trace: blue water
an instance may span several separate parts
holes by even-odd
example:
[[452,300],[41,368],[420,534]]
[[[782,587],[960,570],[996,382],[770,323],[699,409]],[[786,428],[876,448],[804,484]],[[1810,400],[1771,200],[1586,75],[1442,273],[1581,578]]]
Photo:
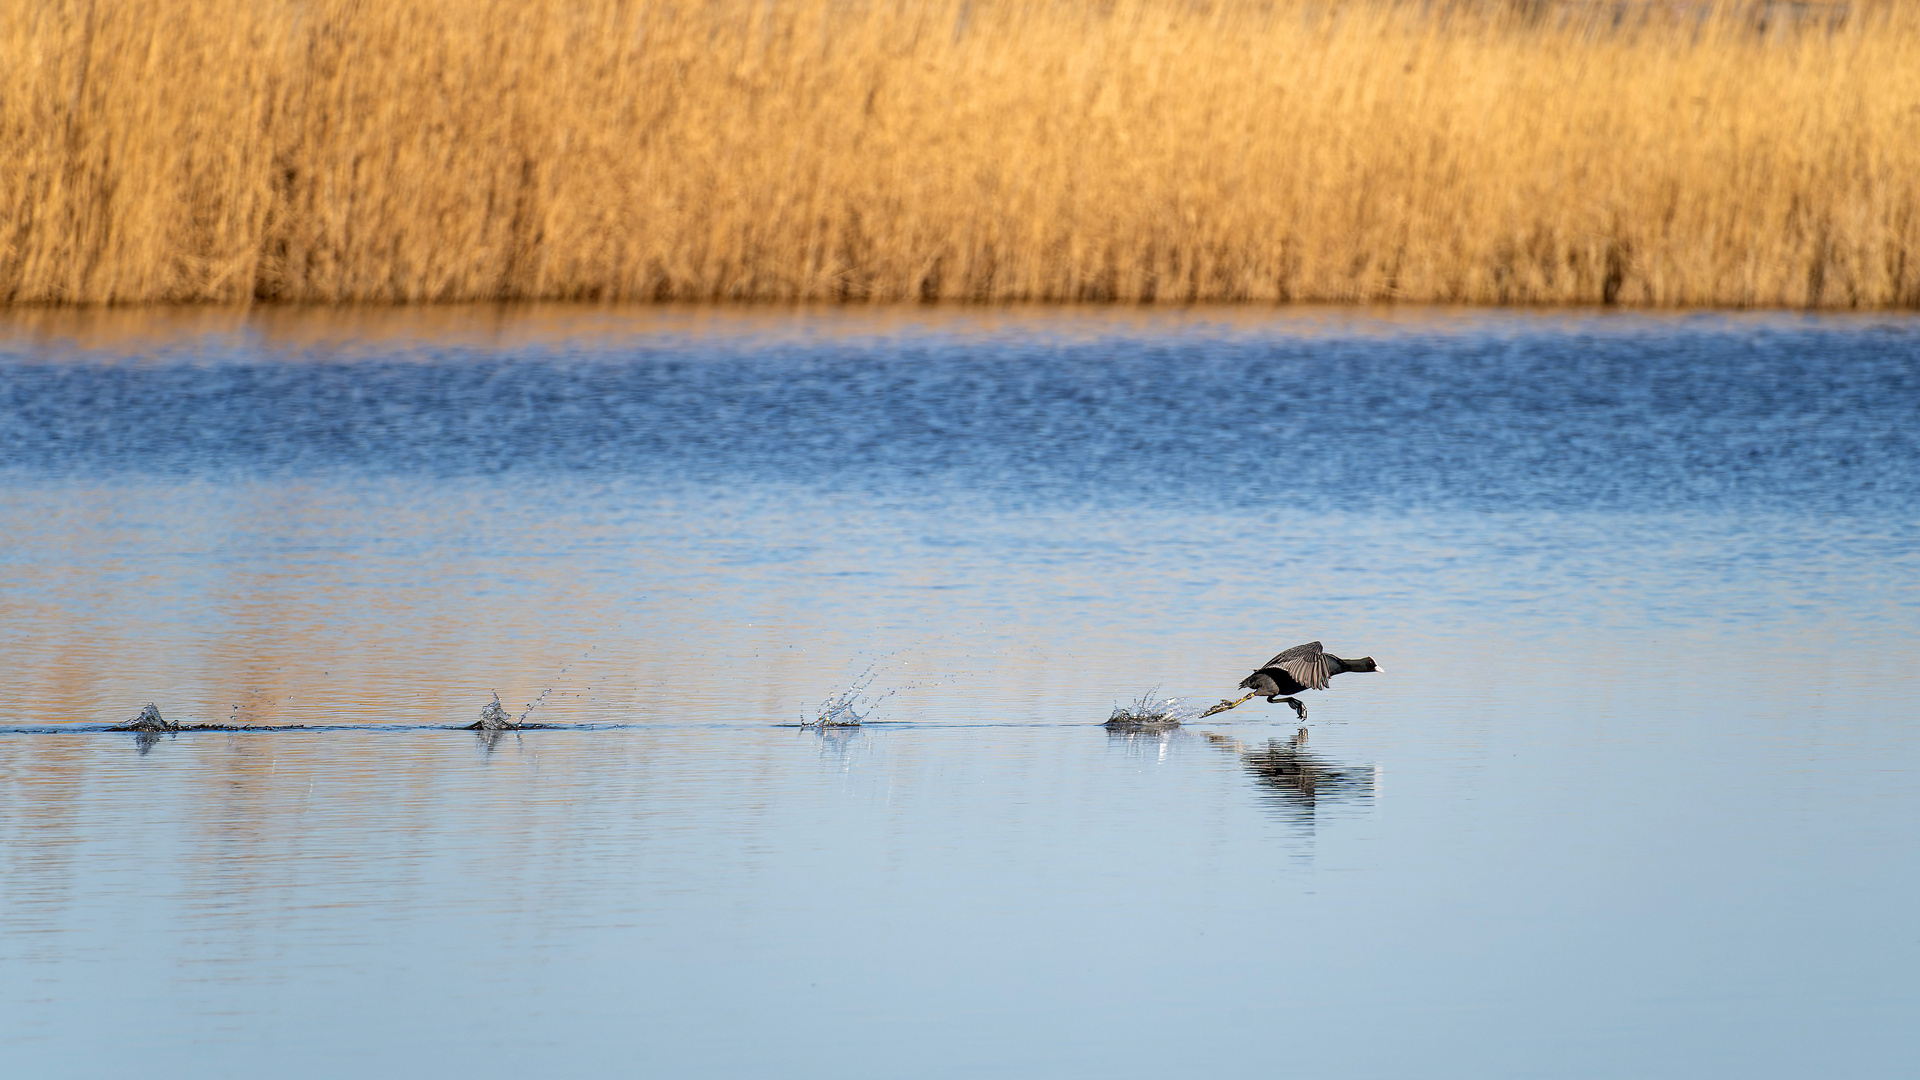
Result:
[[818,316],[792,319],[812,331],[724,338],[586,336],[512,348],[402,341],[390,349],[317,347],[255,335],[161,347],[131,357],[62,350],[64,362],[45,362],[35,350],[9,364],[0,402],[6,463],[27,476],[283,477],[338,473],[440,478],[553,476],[802,485],[814,489],[922,497],[933,487],[988,492],[1017,504],[1167,505],[1224,511],[1287,508],[1533,510],[1711,510],[1894,514],[1910,521],[1919,496],[1919,341],[1913,321],[1774,318],[1637,320],[1478,319],[1440,327],[1349,320],[1310,336],[1195,318],[1050,332],[1044,319],[1001,326],[817,327]]
[[[1920,1066],[1920,708],[1920,320],[1904,317],[1544,315],[1439,311],[534,309],[25,313],[0,334],[0,972],[0,1055],[35,1076],[637,1073],[698,1076],[1911,1076]],[[1308,723],[1259,701],[1168,733],[1108,734],[1108,712],[1150,690],[1205,706],[1276,650],[1309,639],[1383,665],[1306,696]],[[101,731],[152,700],[171,720],[342,728],[138,737]],[[496,690],[515,716],[590,730],[461,733]],[[864,727],[795,727],[859,684]]]

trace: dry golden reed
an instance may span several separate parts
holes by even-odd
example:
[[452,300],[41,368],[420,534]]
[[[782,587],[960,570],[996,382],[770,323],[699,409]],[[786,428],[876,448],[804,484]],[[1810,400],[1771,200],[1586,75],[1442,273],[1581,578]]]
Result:
[[1711,3],[1668,0],[1441,2],[1130,0],[158,0],[0,0],[0,298],[17,303],[626,299],[1306,300],[1912,307],[1920,300],[1920,3]]

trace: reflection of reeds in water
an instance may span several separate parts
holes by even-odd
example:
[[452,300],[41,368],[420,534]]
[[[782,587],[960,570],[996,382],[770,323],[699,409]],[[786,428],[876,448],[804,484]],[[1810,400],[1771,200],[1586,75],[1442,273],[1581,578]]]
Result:
[[134,4],[0,4],[0,55],[24,60],[0,66],[0,302],[583,298],[1243,299],[1875,305],[1920,303],[1920,5],[1888,0],[1793,4],[1755,0],[1352,0],[1125,0],[1096,4],[999,0],[668,0],[633,5],[612,0],[211,0]]
[[1248,770],[1266,790],[1277,807],[1302,820],[1311,820],[1323,804],[1339,802],[1361,802],[1372,799],[1375,792],[1374,769],[1335,765],[1305,750],[1307,730],[1303,728],[1288,741],[1270,740],[1265,746],[1250,748],[1232,737],[1207,732],[1206,738],[1214,745],[1238,754]]

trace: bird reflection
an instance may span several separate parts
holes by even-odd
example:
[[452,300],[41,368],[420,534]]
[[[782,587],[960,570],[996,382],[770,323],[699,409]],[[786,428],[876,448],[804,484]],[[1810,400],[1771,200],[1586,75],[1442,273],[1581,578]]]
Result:
[[1208,732],[1205,736],[1212,745],[1237,754],[1264,791],[1265,798],[1277,810],[1298,821],[1310,824],[1321,807],[1341,803],[1365,803],[1375,795],[1375,774],[1373,768],[1336,765],[1305,750],[1309,732],[1303,726],[1289,740],[1272,739],[1265,746],[1251,747],[1229,736]]

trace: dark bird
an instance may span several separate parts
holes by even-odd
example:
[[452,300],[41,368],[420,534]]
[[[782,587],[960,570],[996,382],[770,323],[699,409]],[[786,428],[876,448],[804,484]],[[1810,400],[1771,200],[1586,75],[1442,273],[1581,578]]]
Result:
[[1320,641],[1316,641],[1283,650],[1237,685],[1250,691],[1238,700],[1224,700],[1204,713],[1203,717],[1234,708],[1256,696],[1264,696],[1269,703],[1290,704],[1302,721],[1308,713],[1303,704],[1291,696],[1302,691],[1326,689],[1332,676],[1344,672],[1373,672],[1381,670],[1372,657],[1344,659],[1325,652]]

